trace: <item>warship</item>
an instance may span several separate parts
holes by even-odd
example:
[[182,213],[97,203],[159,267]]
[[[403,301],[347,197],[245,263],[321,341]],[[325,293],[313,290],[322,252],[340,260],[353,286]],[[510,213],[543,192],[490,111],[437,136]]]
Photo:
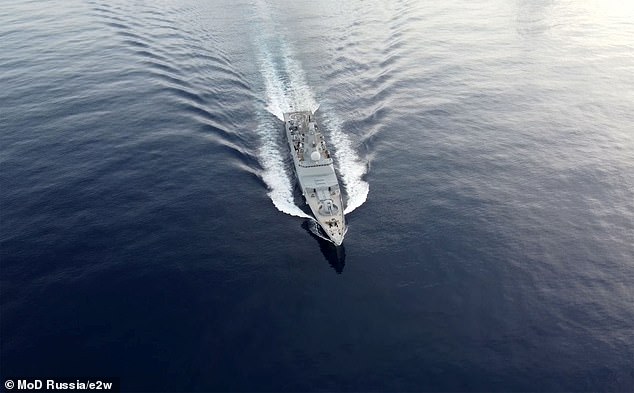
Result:
[[327,148],[322,134],[319,129],[312,112],[308,111],[284,113],[285,129],[297,177],[302,193],[316,220],[331,242],[339,247],[342,243],[347,230],[344,215],[343,199],[335,171],[331,155]]

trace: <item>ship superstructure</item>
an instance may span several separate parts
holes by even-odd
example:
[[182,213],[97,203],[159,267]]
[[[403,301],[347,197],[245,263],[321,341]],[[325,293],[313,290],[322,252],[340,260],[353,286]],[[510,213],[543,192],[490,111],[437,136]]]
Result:
[[345,223],[343,199],[333,164],[333,160],[326,146],[324,138],[314,118],[314,114],[309,111],[284,113],[285,128],[295,170],[303,195],[315,218],[330,240],[337,246],[342,244],[347,229]]

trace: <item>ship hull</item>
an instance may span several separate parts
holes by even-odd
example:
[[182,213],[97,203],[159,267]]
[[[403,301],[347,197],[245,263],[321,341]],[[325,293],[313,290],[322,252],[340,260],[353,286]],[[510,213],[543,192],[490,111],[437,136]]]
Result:
[[285,128],[287,139],[299,185],[306,202],[309,206],[315,218],[331,242],[338,246],[342,244],[347,229],[344,214],[343,198],[337,177],[335,172],[332,158],[326,146],[325,141],[311,112],[305,111],[303,112],[292,112],[284,114]]

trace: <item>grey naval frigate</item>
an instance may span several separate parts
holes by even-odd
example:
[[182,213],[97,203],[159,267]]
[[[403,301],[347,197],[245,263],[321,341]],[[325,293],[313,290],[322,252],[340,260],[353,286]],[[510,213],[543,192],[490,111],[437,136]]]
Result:
[[330,240],[337,246],[342,244],[347,229],[345,223],[343,201],[341,190],[335,172],[331,155],[327,148],[322,134],[311,111],[301,111],[299,112],[290,112],[284,114],[285,129],[298,181],[303,195],[315,218]]

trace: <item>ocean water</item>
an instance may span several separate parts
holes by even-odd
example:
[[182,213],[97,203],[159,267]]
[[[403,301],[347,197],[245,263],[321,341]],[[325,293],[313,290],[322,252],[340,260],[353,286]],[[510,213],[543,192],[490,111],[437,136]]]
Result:
[[[67,0],[31,1],[4,0],[0,9],[0,368],[1,378],[119,376],[123,391],[634,391],[634,6],[618,0],[337,1]],[[288,109],[315,109],[344,187],[349,231],[341,249],[316,237],[295,183],[279,116]]]

